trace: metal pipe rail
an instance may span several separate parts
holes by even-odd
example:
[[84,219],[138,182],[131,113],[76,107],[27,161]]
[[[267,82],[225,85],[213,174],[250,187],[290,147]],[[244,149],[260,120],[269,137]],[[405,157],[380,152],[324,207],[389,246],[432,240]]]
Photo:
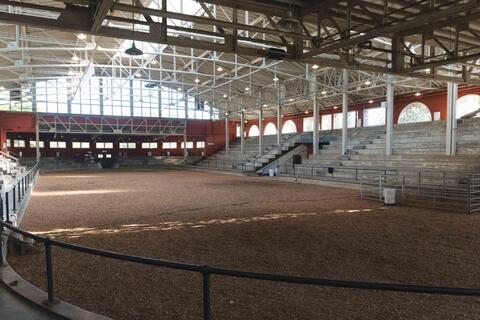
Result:
[[[203,308],[203,320],[211,320],[211,276],[214,275],[257,280],[304,285],[365,290],[385,291],[426,294],[465,296],[480,296],[480,288],[467,288],[419,285],[411,284],[399,284],[341,280],[294,276],[253,272],[219,268],[203,265],[180,263],[171,261],[124,254],[111,251],[96,249],[77,245],[42,237],[20,229],[4,221],[0,221],[0,230],[3,234],[5,228],[16,233],[43,243],[45,247],[45,254],[47,286],[48,303],[53,303],[55,299],[53,267],[53,258],[51,252],[52,246],[74,251],[117,260],[141,264],[198,273],[202,274]],[[3,252],[0,252],[0,257],[3,257]]]
[[10,215],[9,217],[11,211],[15,212],[20,206],[21,202],[28,193],[28,191],[39,169],[39,165],[37,162],[31,169],[24,173],[21,177],[16,180],[14,184],[4,191],[4,201],[0,193],[0,214],[1,220],[4,220],[4,210],[5,212],[5,221],[10,222]]

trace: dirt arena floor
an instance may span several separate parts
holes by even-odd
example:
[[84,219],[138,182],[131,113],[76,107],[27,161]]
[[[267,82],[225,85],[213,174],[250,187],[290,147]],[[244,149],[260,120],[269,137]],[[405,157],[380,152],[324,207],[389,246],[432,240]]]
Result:
[[[31,199],[22,228],[47,236],[77,244],[131,254],[191,263],[253,271],[338,279],[449,286],[480,287],[480,217],[424,209],[384,207],[379,203],[359,200],[359,191],[273,181],[264,178],[244,177],[200,172],[166,171],[104,171],[52,173],[41,176]],[[212,276],[212,299],[213,319],[475,319],[480,319],[480,298],[452,297],[278,284]],[[201,276],[187,272],[148,267],[68,251],[56,248],[54,252],[55,282],[56,293],[59,298],[116,319],[202,319]],[[32,252],[22,256],[12,255],[8,260],[22,276],[37,286],[45,289],[43,248],[37,245]]]

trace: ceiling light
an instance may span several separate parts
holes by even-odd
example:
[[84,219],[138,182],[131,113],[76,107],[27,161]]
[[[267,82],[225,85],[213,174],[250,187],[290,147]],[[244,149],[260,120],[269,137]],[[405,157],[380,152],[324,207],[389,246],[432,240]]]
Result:
[[153,65],[157,65],[158,63],[155,59],[151,61],[152,66]]
[[215,69],[219,72],[223,71],[223,67],[221,66],[219,66]]
[[261,106],[266,107],[267,107],[267,104],[264,104]]
[[73,62],[77,62],[81,59],[75,54],[74,54],[71,59]]
[[368,102],[368,103],[372,104],[374,102],[371,98]]
[[249,91],[251,89],[248,87],[249,86],[245,87],[245,91]]
[[227,94],[223,94],[223,98],[228,98],[228,95]]
[[370,85],[371,83],[371,81],[370,80],[366,80],[365,83],[365,85]]
[[289,101],[291,102],[295,99],[292,98],[290,98]]
[[275,76],[273,79],[274,82],[277,82],[279,79]]
[[140,73],[137,73],[136,72],[135,77],[140,78],[141,76],[141,74]]
[[305,114],[309,114],[309,111],[305,111]]
[[312,69],[317,69],[320,67],[316,64],[314,64],[313,66],[312,64]]
[[225,116],[228,116],[230,114],[227,112],[225,112]]
[[[134,39],[135,29],[135,23],[132,23],[132,46],[129,48],[125,50],[125,52],[127,55],[134,56],[139,56],[143,55],[143,51],[137,48],[136,48]],[[132,10],[132,22],[134,19],[134,13]],[[134,1],[132,0],[132,8],[134,5]]]
[[321,92],[322,95],[326,95],[328,93],[324,90],[322,91]]
[[77,38],[81,40],[85,40],[87,38],[86,34],[82,33],[81,33],[77,35]]
[[419,96],[421,96],[421,93],[417,91],[414,95],[418,97]]
[[241,111],[244,112],[247,110],[244,108],[242,108]]
[[193,81],[195,81],[195,83],[199,83],[201,81],[197,78]]
[[338,106],[334,106],[333,109],[336,109],[334,110],[338,109]]

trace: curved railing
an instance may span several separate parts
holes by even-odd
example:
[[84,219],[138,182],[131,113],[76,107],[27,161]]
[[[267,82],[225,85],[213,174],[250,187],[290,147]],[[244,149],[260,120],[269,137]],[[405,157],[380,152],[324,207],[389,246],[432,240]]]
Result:
[[[467,288],[449,287],[429,286],[409,284],[399,284],[353,281],[294,276],[243,271],[213,267],[206,265],[189,264],[124,254],[105,250],[101,250],[77,245],[42,237],[20,229],[13,226],[3,221],[0,221],[0,230],[3,234],[5,228],[11,231],[44,244],[45,250],[46,271],[48,302],[53,303],[55,298],[53,276],[53,261],[51,251],[52,246],[74,251],[117,260],[135,263],[198,273],[202,275],[203,283],[202,287],[203,297],[203,320],[211,320],[211,286],[210,275],[216,275],[231,277],[276,282],[305,285],[366,290],[388,291],[423,294],[467,296],[480,296],[480,288]],[[0,251],[0,257],[3,257],[3,252]]]

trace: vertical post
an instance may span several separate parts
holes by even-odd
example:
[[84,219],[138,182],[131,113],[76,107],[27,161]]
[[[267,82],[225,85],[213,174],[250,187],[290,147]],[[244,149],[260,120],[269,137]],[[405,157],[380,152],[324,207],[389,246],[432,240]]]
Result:
[[226,154],[229,154],[229,123],[228,112],[226,112],[225,115],[225,150]]
[[312,76],[310,80],[310,91],[312,92],[313,104],[313,141],[312,139],[313,145],[313,154],[315,157],[318,153],[319,149],[319,109],[317,93],[316,75],[316,71],[315,71]]
[[386,155],[392,155],[393,149],[393,111],[394,105],[393,101],[394,95],[394,91],[393,78],[389,77],[387,81],[387,85],[386,106]]
[[185,108],[184,127],[184,131],[183,142],[184,146],[183,151],[184,161],[184,165],[188,164],[187,163],[188,154],[187,145],[187,138],[188,112],[188,99],[185,91],[184,94],[184,104]]
[[53,267],[51,249],[50,239],[46,238],[44,243],[45,247],[46,262],[47,282],[48,303],[53,303],[54,301],[54,294],[53,273]]
[[285,95],[284,89],[284,85],[282,84],[279,89],[278,94],[278,98],[277,119],[277,144],[279,153],[283,152],[282,151],[282,106],[284,102],[284,93]]
[[210,294],[210,274],[206,271],[202,273],[203,283],[203,319],[206,320],[210,320],[211,318]]
[[241,151],[242,155],[246,154],[245,153],[245,125],[244,127],[245,121],[245,115],[243,110],[242,109],[240,116],[240,125]]
[[458,94],[458,84],[449,82],[447,86],[447,112],[446,135],[446,155],[456,155],[456,130],[457,126],[456,113],[456,102]]
[[347,140],[348,118],[348,73],[347,69],[343,69],[342,76],[343,93],[342,94],[342,143],[341,150],[343,156],[347,153]]
[[259,97],[259,110],[258,117],[259,137],[259,155],[263,155],[264,150],[264,146],[263,135],[264,134],[263,129],[263,108],[261,94],[260,92]]
[[38,163],[40,161],[41,153],[40,155],[39,137],[39,119],[38,112],[36,112],[35,115],[35,132],[36,150],[36,159]]

